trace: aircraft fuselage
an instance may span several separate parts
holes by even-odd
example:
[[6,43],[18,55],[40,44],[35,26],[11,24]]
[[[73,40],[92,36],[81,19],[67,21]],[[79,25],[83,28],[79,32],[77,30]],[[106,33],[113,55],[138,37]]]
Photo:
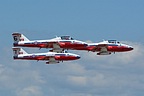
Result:
[[65,40],[57,41],[44,41],[38,40],[40,41],[22,41],[17,43],[13,43],[13,46],[16,47],[20,46],[21,47],[29,47],[44,48],[54,48],[55,45],[61,48],[68,49],[70,49],[82,47],[86,47],[88,45],[85,43],[80,41],[74,40],[70,41],[72,40],[67,40],[63,41]]

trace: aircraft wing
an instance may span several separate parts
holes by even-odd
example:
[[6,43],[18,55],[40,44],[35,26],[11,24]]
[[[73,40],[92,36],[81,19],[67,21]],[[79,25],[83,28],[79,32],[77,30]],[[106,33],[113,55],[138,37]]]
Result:
[[51,42],[47,43],[47,48],[50,48],[51,45],[52,49],[52,50],[49,51],[56,52],[63,52],[64,50],[64,49],[60,47],[60,43],[58,42]]
[[96,52],[98,52],[97,55],[108,55],[112,53],[107,50],[108,46],[107,44],[98,44],[91,50],[94,52],[98,51]]
[[46,44],[41,47],[52,48],[50,47],[56,48],[60,48],[60,44],[57,42],[52,42],[54,41],[51,42],[50,40],[49,42],[45,42]]
[[56,61],[54,57],[50,57],[48,62],[45,63],[48,64],[55,64],[60,62],[57,60]]
[[46,42],[46,43],[41,45],[42,49],[43,47],[47,48],[51,48],[53,49],[49,51],[56,52],[62,52],[63,50],[60,46],[59,42],[55,41],[54,42],[52,41],[48,41],[50,42]]
[[47,56],[43,58],[43,60],[47,60],[49,61],[45,63],[47,64],[55,64],[60,62],[54,58],[56,57],[54,56]]
[[[107,49],[108,45],[106,44],[96,44],[95,46],[91,51],[95,52],[96,51],[103,50],[107,51]],[[105,49],[104,50],[104,48],[105,48]]]

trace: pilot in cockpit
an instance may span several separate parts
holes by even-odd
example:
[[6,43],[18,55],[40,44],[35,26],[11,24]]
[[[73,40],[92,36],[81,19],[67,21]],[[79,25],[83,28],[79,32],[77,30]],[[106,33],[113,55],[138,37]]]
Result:
[[68,36],[61,36],[61,39],[64,40],[74,40],[72,37]]

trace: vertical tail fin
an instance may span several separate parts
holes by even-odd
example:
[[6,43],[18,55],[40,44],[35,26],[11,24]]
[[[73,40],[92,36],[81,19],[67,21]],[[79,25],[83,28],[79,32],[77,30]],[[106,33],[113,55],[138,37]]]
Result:
[[18,43],[20,41],[28,41],[30,40],[26,38],[23,34],[17,33],[16,32],[12,34],[14,42],[14,43]]
[[12,50],[13,48],[13,53],[14,57],[16,57],[21,54],[29,54],[26,52],[21,48],[13,47]]

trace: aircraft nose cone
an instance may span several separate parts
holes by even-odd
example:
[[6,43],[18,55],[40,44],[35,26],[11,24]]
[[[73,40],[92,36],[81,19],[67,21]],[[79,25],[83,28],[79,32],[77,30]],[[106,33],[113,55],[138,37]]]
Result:
[[135,48],[131,47],[130,46],[130,50],[133,50]]
[[134,49],[133,47],[129,46],[129,48],[128,48],[130,51]]
[[80,56],[75,57],[78,59],[80,59]]

